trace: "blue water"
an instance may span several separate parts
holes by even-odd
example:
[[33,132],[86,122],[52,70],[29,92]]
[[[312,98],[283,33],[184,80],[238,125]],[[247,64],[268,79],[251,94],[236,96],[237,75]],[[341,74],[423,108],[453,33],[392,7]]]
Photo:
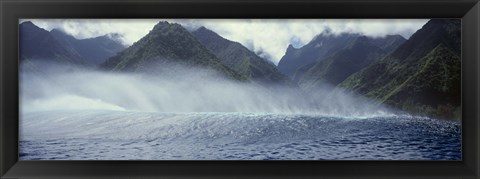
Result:
[[418,117],[389,115],[365,117],[346,117],[314,115],[242,113],[185,113],[181,114],[107,111],[52,111],[23,114],[20,124],[20,160],[184,160],[461,160],[461,127],[460,123]]

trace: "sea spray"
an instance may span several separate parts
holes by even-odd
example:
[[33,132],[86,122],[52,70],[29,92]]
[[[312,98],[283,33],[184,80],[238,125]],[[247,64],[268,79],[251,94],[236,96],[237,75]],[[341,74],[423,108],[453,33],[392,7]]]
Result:
[[384,115],[392,111],[351,94],[339,93],[327,99],[316,99],[302,93],[300,89],[296,88],[272,85],[268,87],[254,82],[241,82],[222,77],[217,73],[203,69],[180,67],[174,69],[160,70],[158,74],[153,75],[147,75],[140,73],[116,73],[87,69],[50,65],[44,68],[42,73],[28,71],[20,74],[20,110],[26,113],[35,111],[100,109],[101,110],[122,110],[154,112],[246,112],[292,114],[316,114],[340,116],[358,116]]

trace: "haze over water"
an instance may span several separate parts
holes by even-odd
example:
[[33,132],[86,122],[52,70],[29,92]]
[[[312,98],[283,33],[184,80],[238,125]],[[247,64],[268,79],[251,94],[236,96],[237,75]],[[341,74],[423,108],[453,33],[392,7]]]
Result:
[[44,73],[26,72],[20,74],[21,103],[20,138],[20,160],[89,160],[93,159],[112,160],[159,160],[163,159],[182,160],[316,160],[320,159],[369,160],[393,159],[398,160],[461,160],[461,128],[459,123],[406,115],[374,104],[363,98],[339,92],[320,100],[312,100],[288,87],[277,87],[267,88],[253,82],[234,82],[211,71],[186,68],[160,69],[155,77],[139,74],[124,74],[82,69],[48,64]]

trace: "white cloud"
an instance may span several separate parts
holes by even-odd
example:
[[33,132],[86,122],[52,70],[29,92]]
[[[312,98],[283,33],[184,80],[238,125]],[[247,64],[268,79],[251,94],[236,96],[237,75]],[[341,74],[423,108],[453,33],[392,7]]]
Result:
[[[303,46],[317,35],[328,29],[331,33],[336,34],[345,32],[356,33],[360,33],[369,36],[378,37],[393,34],[399,34],[408,38],[428,21],[428,19],[166,19],[167,21],[180,23],[188,29],[192,30],[202,26],[209,28],[225,38],[242,43],[246,47],[253,51],[277,64],[281,57],[283,56],[288,45],[292,44],[296,47]],[[123,42],[127,45],[131,45],[149,32],[157,22],[163,19],[28,19],[37,25],[47,30],[58,28],[80,39],[98,36],[110,33],[119,33],[123,35]]]

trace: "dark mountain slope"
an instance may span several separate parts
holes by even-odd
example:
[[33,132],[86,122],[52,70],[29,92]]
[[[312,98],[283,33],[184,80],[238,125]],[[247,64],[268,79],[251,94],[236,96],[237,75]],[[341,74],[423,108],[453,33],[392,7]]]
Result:
[[20,62],[28,61],[29,62],[37,60],[41,60],[46,62],[50,62],[64,64],[85,64],[82,58],[76,50],[72,46],[66,45],[61,43],[52,36],[49,32],[44,29],[38,27],[28,20],[27,22],[20,23],[19,28],[19,42]]
[[121,44],[118,40],[120,34],[109,34],[97,37],[85,39],[78,39],[59,30],[53,29],[50,33],[59,41],[69,46],[72,46],[82,57],[88,63],[96,65],[100,64],[107,60],[108,58],[113,56],[117,53],[126,48],[125,46]]
[[239,43],[235,42],[225,39],[214,32],[204,27],[202,27],[191,33],[200,41],[200,42],[210,50],[221,60],[223,64],[234,70],[240,74],[245,76],[255,81],[259,81],[263,83],[278,83],[276,84],[285,83],[292,84],[290,80],[276,69],[275,65],[260,57]]
[[290,45],[288,47],[285,54],[279,62],[278,66],[278,70],[284,74],[292,78],[295,74],[298,69],[306,65],[310,65],[318,62],[331,55],[337,51],[343,48],[352,42],[355,38],[359,36],[358,34],[350,34],[330,35],[320,34],[303,47],[297,49]]
[[[432,19],[419,30],[407,41],[388,56],[351,76],[338,86],[347,89],[359,94],[369,97],[380,103],[388,104],[394,107],[418,114],[442,118],[452,119],[453,114],[460,109],[460,104],[459,100],[461,96],[459,83],[461,79],[460,76],[460,36],[461,32],[460,20],[456,19]],[[414,100],[412,96],[419,98]]]
[[388,54],[392,52],[398,47],[405,42],[406,42],[406,39],[400,35],[388,35],[384,37],[373,38],[371,41],[374,45],[380,48],[386,52]]
[[228,77],[240,80],[246,80],[247,78],[222,64],[221,60],[217,58],[214,54],[199,42],[193,35],[180,25],[175,23],[171,24],[167,22],[159,22],[148,34],[128,48],[108,60],[102,64],[102,68],[113,71],[124,71],[147,72],[152,72],[152,67],[160,67],[166,64],[179,64],[185,66],[200,67],[217,71]]
[[454,53],[451,49],[446,47],[442,44],[440,44],[426,56],[420,60],[424,63],[419,71],[411,76],[399,86],[388,94],[384,95],[380,102],[394,106],[400,107],[400,109],[424,115],[431,115],[444,118],[453,119],[459,119],[461,113],[460,109],[461,97],[461,63],[460,56]]
[[308,67],[305,73],[296,75],[298,82],[302,88],[308,91],[315,91],[315,89],[321,87],[326,84],[333,86],[335,86],[343,81],[352,74],[366,67],[376,60],[380,59],[386,55],[385,51],[373,44],[372,39],[364,36],[356,37],[356,40],[343,49],[335,53],[330,57],[317,63],[312,66],[306,66]]

